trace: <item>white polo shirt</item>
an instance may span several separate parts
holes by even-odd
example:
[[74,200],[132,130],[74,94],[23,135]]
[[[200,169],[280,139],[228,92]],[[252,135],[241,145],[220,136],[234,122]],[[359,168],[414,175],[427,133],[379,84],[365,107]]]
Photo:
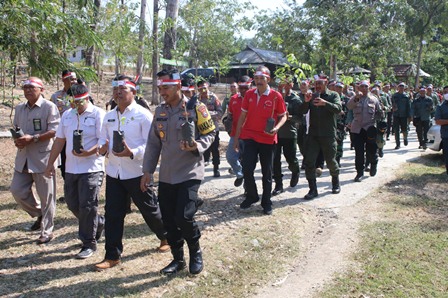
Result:
[[[137,104],[134,100],[125,110],[123,114],[119,112],[117,107],[107,113],[104,120],[100,138],[98,144],[101,146],[105,144],[107,139],[109,141],[108,154],[108,162],[106,166],[106,173],[111,177],[123,180],[130,179],[142,176],[142,164],[148,136],[151,127],[153,116],[149,110]],[[124,132],[124,138],[126,143],[133,153],[133,160],[129,157],[117,157],[112,153],[113,139],[113,131],[120,130]]]
[[86,151],[97,144],[100,136],[103,120],[106,112],[102,109],[97,107],[90,103],[89,104],[85,111],[79,116],[76,109],[68,109],[62,116],[60,124],[56,132],[56,137],[61,138],[66,140],[66,172],[73,174],[92,173],[102,171],[104,171],[104,157],[94,154],[87,157],[78,157],[72,154],[73,146],[73,131],[78,129],[83,131],[83,147]]

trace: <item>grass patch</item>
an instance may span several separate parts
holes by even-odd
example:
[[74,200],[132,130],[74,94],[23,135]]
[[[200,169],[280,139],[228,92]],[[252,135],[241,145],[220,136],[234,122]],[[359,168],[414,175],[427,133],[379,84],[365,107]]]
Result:
[[375,194],[376,199],[384,203],[384,208],[381,220],[364,226],[361,230],[362,238],[359,250],[354,257],[357,265],[336,278],[334,283],[317,295],[321,297],[447,297],[448,289],[448,201],[446,193],[448,192],[447,176],[444,169],[438,167],[439,161],[431,155],[422,157],[403,168],[397,179],[389,183]]
[[[214,199],[212,210],[199,214],[198,219],[203,225],[201,243],[204,253],[205,270],[197,277],[189,276],[187,270],[172,278],[161,276],[158,271],[171,261],[171,255],[155,253],[159,240],[149,231],[140,214],[134,206],[134,212],[126,217],[124,241],[124,251],[121,265],[101,273],[94,271],[93,265],[104,258],[104,241],[99,244],[98,251],[93,257],[85,260],[77,260],[73,257],[80,249],[80,243],[77,239],[77,221],[64,204],[58,204],[55,231],[56,238],[47,245],[37,246],[34,242],[40,233],[24,231],[33,222],[26,213],[13,207],[14,202],[8,191],[0,191],[0,292],[2,297],[187,297],[247,297],[254,293],[258,287],[284,277],[285,273],[299,254],[300,239],[305,228],[300,206],[275,209],[274,216],[262,216],[258,206],[245,213],[228,206],[228,197],[221,199]],[[226,216],[225,220],[209,223],[206,217],[221,210]],[[99,210],[103,210],[103,201]],[[226,210],[221,203],[225,204]]]

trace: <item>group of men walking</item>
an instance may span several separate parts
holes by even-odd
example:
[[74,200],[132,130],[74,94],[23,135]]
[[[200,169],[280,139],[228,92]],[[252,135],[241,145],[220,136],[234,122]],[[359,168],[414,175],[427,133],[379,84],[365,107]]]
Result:
[[[76,80],[76,74],[70,71],[62,72],[64,89],[53,95],[51,101],[43,99],[44,84],[38,77],[31,77],[22,83],[26,102],[18,105],[15,110],[13,135],[17,153],[11,192],[18,203],[30,216],[38,218],[30,230],[40,230],[39,244],[49,243],[53,238],[56,188],[55,169],[61,162],[59,155],[63,153],[64,198],[69,209],[79,221],[78,236],[82,243],[81,251],[75,257],[82,260],[93,255],[104,229],[106,254],[103,261],[95,265],[97,270],[104,270],[120,264],[123,247],[124,220],[129,198],[135,203],[146,223],[160,241],[159,252],[171,251],[173,259],[160,273],[170,275],[186,268],[184,246],[186,241],[189,253],[189,272],[196,275],[203,270],[202,252],[199,242],[201,234],[194,217],[203,202],[197,192],[204,177],[204,168],[212,154],[213,176],[219,178],[219,122],[227,109],[225,124],[230,136],[226,157],[235,176],[234,187],[244,186],[244,199],[240,204],[240,209],[247,209],[260,200],[263,213],[270,216],[273,212],[271,197],[284,192],[281,158],[282,152],[291,171],[290,188],[299,184],[300,169],[304,168],[309,190],[303,199],[308,200],[318,197],[317,178],[324,159],[330,172],[333,194],[340,193],[339,171],[343,152],[342,144],[348,128],[355,153],[356,182],[361,182],[367,164],[370,176],[376,176],[379,157],[383,156],[382,148],[392,125],[397,150],[401,147],[400,134],[406,147],[410,120],[415,124],[421,150],[426,148],[427,134],[432,114],[441,126],[447,160],[448,86],[443,103],[435,108],[433,99],[427,95],[427,88],[422,87],[411,102],[403,83],[398,84],[398,91],[392,95],[377,82],[371,87],[369,81],[360,81],[353,90],[344,94],[344,83],[332,82],[323,74],[314,76],[314,90],[310,89],[310,80],[301,80],[299,94],[292,90],[294,83],[291,76],[282,77],[277,91],[270,87],[271,74],[268,68],[260,65],[254,73],[253,80],[245,75],[234,85],[234,90],[223,106],[217,96],[208,90],[208,83],[204,81],[197,82],[198,94],[191,82],[182,82],[178,70],[163,70],[157,74],[159,93],[164,102],[155,109],[154,115],[146,108],[138,104],[135,98],[137,85],[133,79],[124,75],[117,75],[112,82],[115,107],[107,113],[92,103],[87,86]],[[98,208],[99,193],[106,173],[106,202],[104,216]],[[253,173],[259,160],[261,165],[262,189],[260,197]],[[154,187],[154,174],[160,159],[157,196]],[[304,157],[301,168],[297,157],[297,146]],[[38,197],[31,191],[34,182]]]

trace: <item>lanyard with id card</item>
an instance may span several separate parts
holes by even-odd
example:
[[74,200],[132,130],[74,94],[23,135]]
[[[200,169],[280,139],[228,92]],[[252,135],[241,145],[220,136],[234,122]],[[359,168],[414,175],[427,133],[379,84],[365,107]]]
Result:
[[42,129],[41,123],[41,119],[33,119],[33,123],[34,131],[41,131]]

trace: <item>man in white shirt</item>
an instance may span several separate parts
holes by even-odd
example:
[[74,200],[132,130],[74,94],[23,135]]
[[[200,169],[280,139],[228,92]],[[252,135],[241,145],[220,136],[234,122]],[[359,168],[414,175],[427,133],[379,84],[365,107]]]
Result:
[[[79,222],[78,236],[82,242],[82,248],[75,258],[84,259],[92,256],[97,249],[97,241],[101,236],[104,225],[104,218],[98,212],[98,199],[104,173],[104,157],[97,155],[97,144],[99,139],[105,111],[90,103],[88,89],[85,85],[73,85],[72,88],[74,108],[68,110],[62,115],[61,122],[56,132],[56,139],[53,145],[45,173],[46,178],[55,176],[54,162],[65,147],[66,153],[66,158],[65,162],[66,170],[64,190],[66,203],[69,209],[77,218]],[[77,141],[82,137],[82,142]]]
[[137,104],[134,99],[136,91],[136,85],[129,76],[118,76],[113,83],[113,88],[118,88],[117,101],[117,107],[107,113],[104,119],[99,142],[98,152],[102,155],[108,154],[108,162],[106,168],[106,183],[105,228],[106,252],[105,259],[96,265],[96,270],[102,270],[110,268],[120,263],[120,259],[123,249],[122,239],[124,226],[124,219],[126,215],[126,198],[129,194],[141,213],[146,223],[161,241],[158,251],[163,252],[170,251],[166,238],[166,234],[156,196],[150,188],[144,192],[140,190],[140,179],[143,174],[142,169],[142,164],[149,132],[153,120],[153,116],[150,111]]

